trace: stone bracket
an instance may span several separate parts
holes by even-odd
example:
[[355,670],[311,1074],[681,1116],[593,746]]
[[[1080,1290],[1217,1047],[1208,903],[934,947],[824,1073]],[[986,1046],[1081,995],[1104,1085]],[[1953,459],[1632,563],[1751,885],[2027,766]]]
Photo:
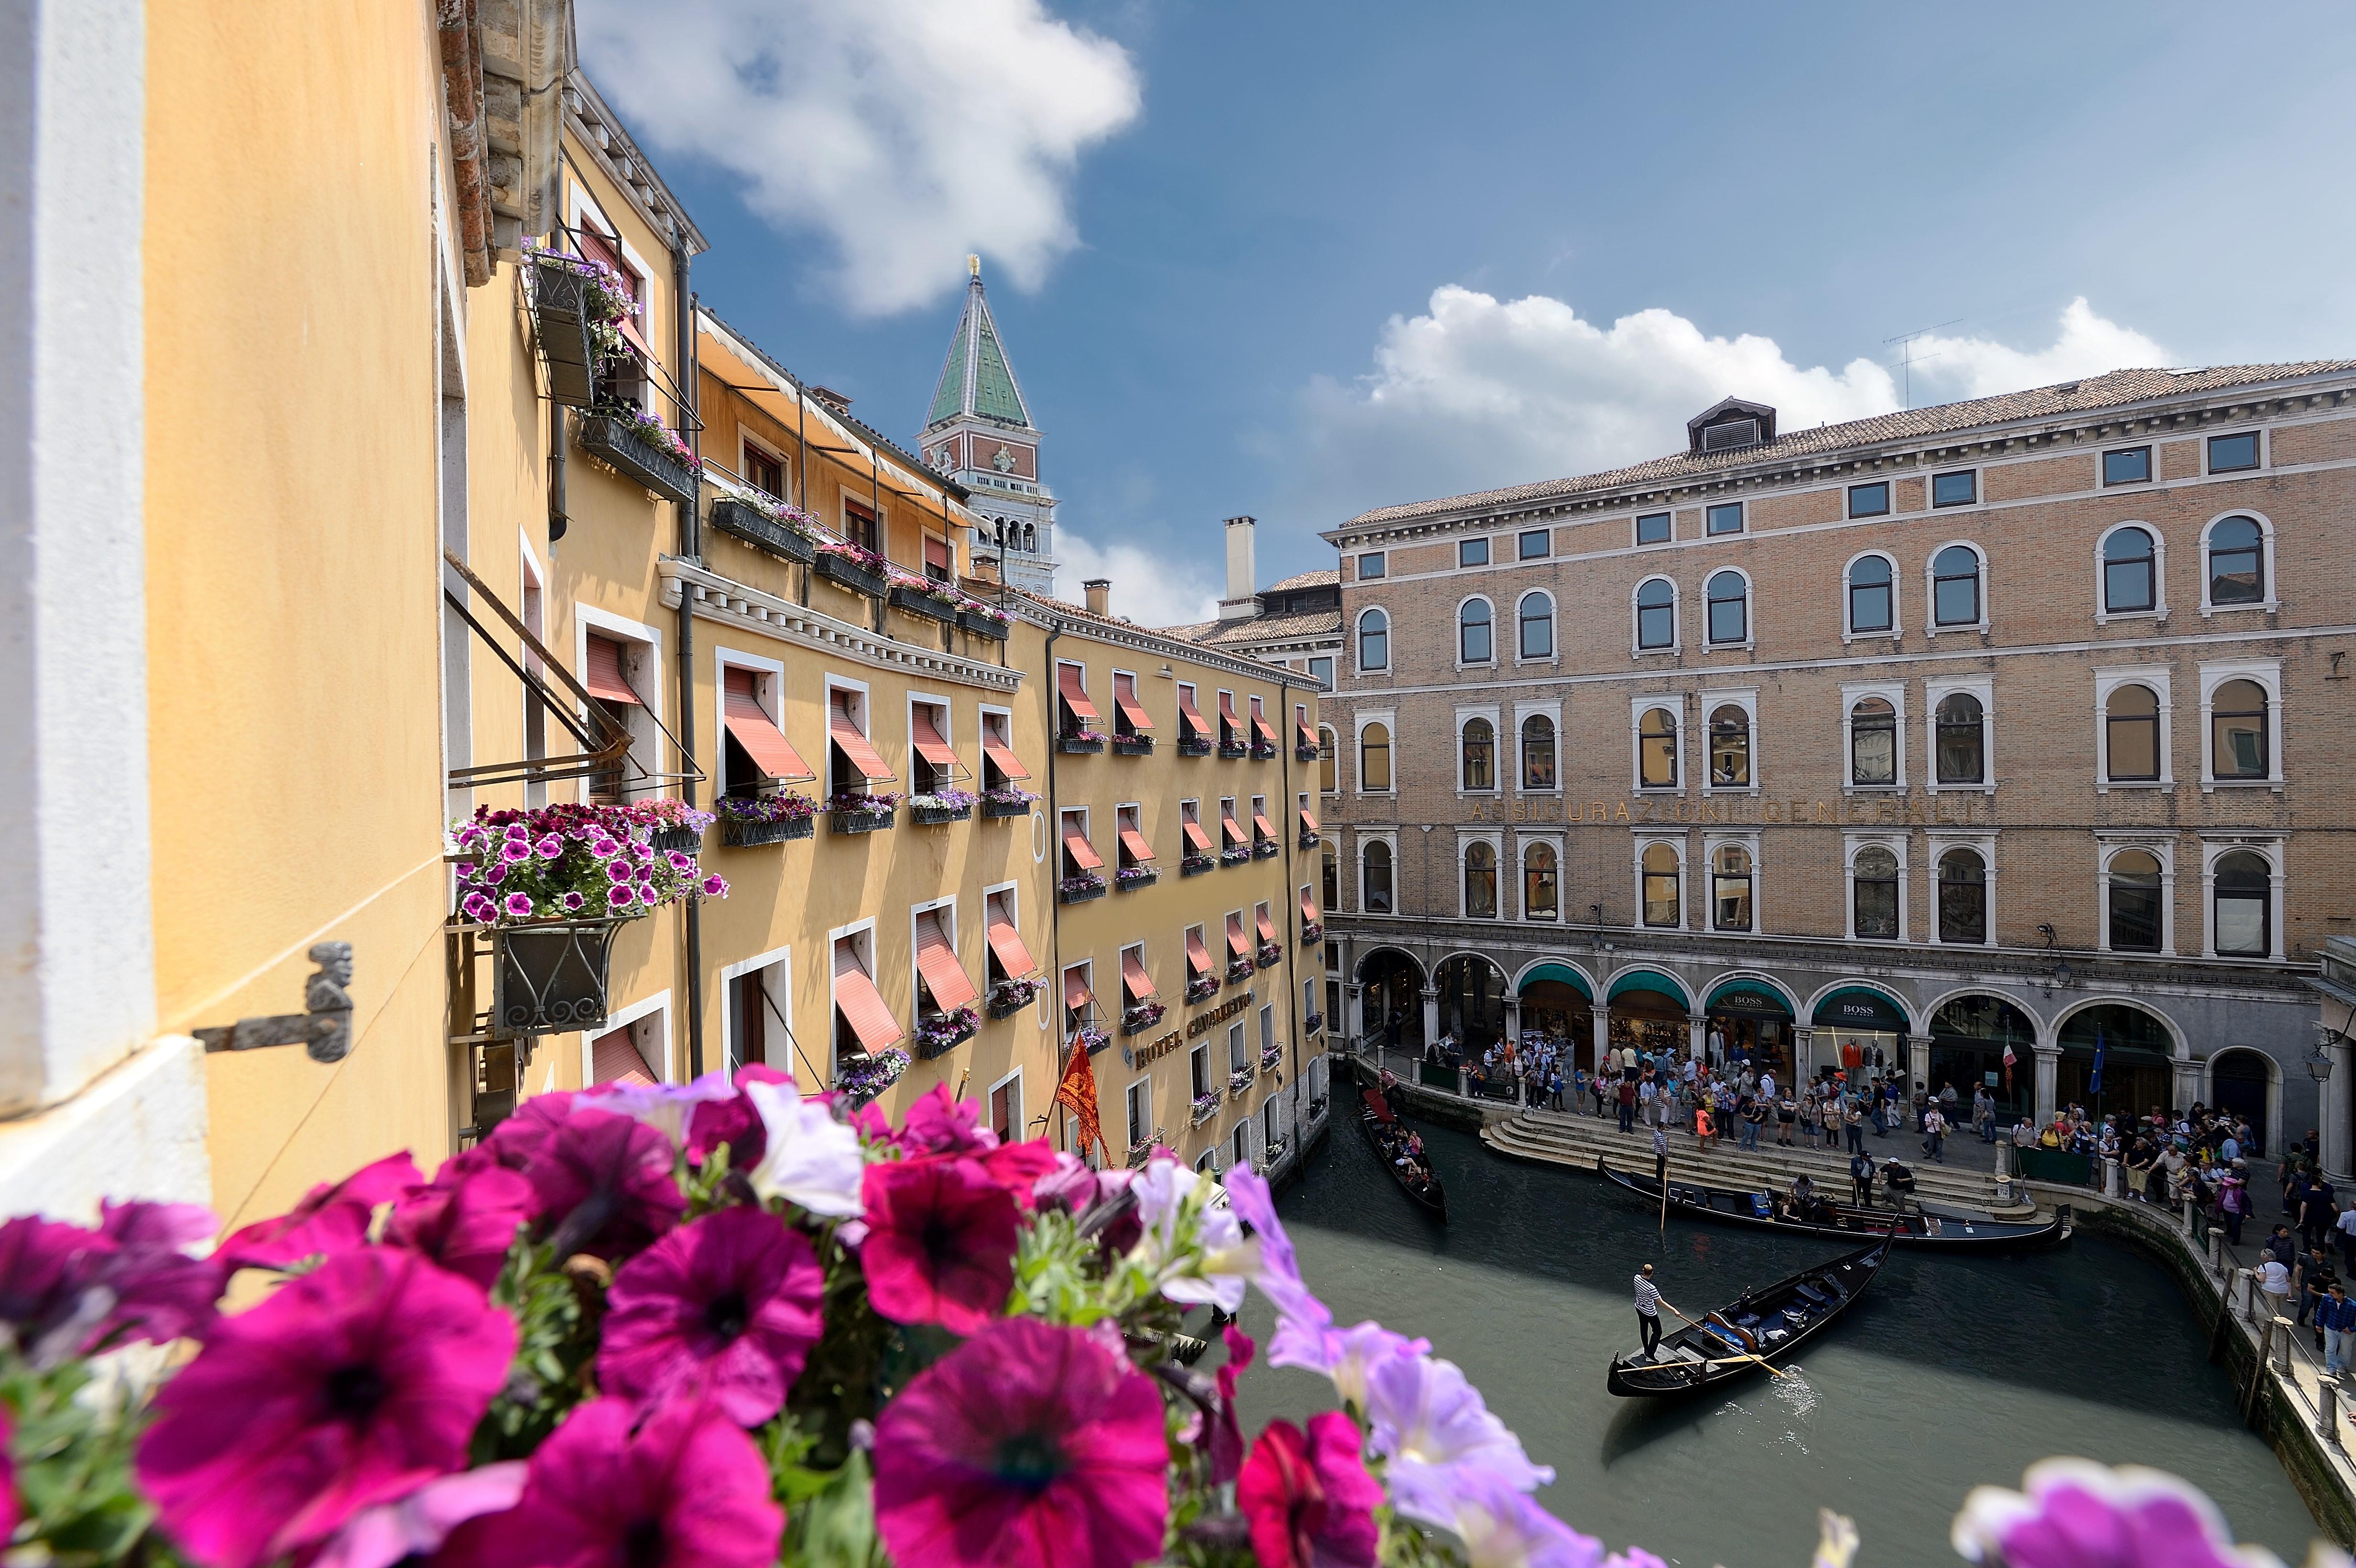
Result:
[[209,1052],[233,1051],[302,1043],[313,1061],[327,1065],[340,1061],[350,1051],[353,1005],[348,990],[354,973],[351,944],[331,941],[313,944],[307,956],[320,967],[305,982],[304,1013],[241,1018],[232,1026],[200,1028],[191,1031]]

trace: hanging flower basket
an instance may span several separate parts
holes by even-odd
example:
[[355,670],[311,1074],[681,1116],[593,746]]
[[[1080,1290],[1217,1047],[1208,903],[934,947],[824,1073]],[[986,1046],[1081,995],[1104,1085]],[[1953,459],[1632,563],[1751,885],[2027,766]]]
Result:
[[572,1031],[602,1027],[607,1016],[610,944],[621,921],[605,919],[498,927],[494,930],[493,1021],[498,1033],[520,1035]]
[[1323,1029],[1324,1021],[1322,1015],[1313,1012],[1305,1016],[1301,1021],[1301,1029],[1304,1035],[1314,1035]]
[[983,818],[988,819],[1009,819],[1029,816],[1033,803],[1040,798],[1036,794],[1015,788],[1003,788],[982,792],[980,798]]
[[1110,1047],[1110,1037],[1102,1029],[1092,1025],[1084,1027],[1074,1033],[1069,1043],[1073,1046],[1084,1046],[1091,1056]]
[[1157,1001],[1151,1001],[1128,1007],[1123,1012],[1122,1031],[1125,1035],[1137,1035],[1156,1027],[1165,1016],[1166,1009],[1163,1004]]
[[1183,757],[1199,757],[1210,755],[1215,745],[1208,738],[1199,735],[1183,735],[1176,743],[1176,753]]
[[629,312],[628,299],[618,280],[605,264],[533,249],[529,257],[530,293],[535,337],[548,369],[550,400],[565,407],[588,408],[594,400],[596,363],[603,355],[619,344],[618,322]]
[[1253,859],[1253,851],[1249,845],[1237,845],[1222,850],[1218,858],[1219,864],[1223,867],[1234,867],[1248,863]]
[[704,872],[690,852],[658,849],[650,840],[660,827],[691,827],[700,832],[713,817],[669,800],[620,806],[567,803],[528,810],[479,808],[473,818],[452,825],[444,842],[455,873],[456,913],[466,920],[502,927],[631,918],[682,898],[726,896],[725,879]]
[[1072,904],[1094,900],[1104,896],[1108,890],[1103,879],[1091,875],[1065,878],[1058,885],[1058,901],[1065,904]]
[[1321,940],[1324,930],[1321,922],[1303,922],[1301,930],[1301,942],[1304,944],[1312,944]]
[[1130,734],[1116,734],[1111,741],[1111,751],[1114,755],[1139,756],[1151,754],[1155,747],[1151,735]]
[[1074,731],[1060,733],[1057,743],[1059,752],[1069,754],[1100,753],[1105,750],[1106,737],[1099,732],[1085,731]]
[[1280,852],[1280,844],[1274,838],[1263,838],[1256,840],[1252,847],[1252,855],[1255,859],[1267,859],[1275,858]]
[[734,817],[723,817],[722,842],[728,847],[755,848],[814,837],[815,819],[812,816],[770,820],[754,820]]
[[1256,1080],[1257,1074],[1253,1069],[1248,1067],[1231,1072],[1227,1092],[1238,1099],[1248,1093]]
[[1223,982],[1215,975],[1205,975],[1189,981],[1183,992],[1184,1001],[1189,1004],[1195,1004],[1208,999],[1216,994]]
[[1271,1046],[1262,1050],[1259,1061],[1260,1072],[1267,1072],[1274,1070],[1280,1064],[1282,1053],[1280,1047]]
[[1298,848],[1304,850],[1318,847],[1322,840],[1318,833],[1304,830],[1298,835]]
[[908,1053],[896,1048],[888,1048],[884,1051],[845,1060],[837,1072],[835,1087],[852,1110],[867,1104],[883,1093],[904,1074],[912,1062]]
[[815,561],[818,552],[817,538],[788,522],[783,511],[773,514],[763,509],[757,502],[731,495],[717,500],[711,509],[709,519],[713,528],[776,557],[808,565]]
[[938,826],[969,819],[977,797],[967,791],[947,790],[910,795],[908,803],[913,822],[919,826]]
[[1260,944],[1257,951],[1258,966],[1263,969],[1273,967],[1281,961],[1282,949],[1280,944],[1272,941]]
[[1303,742],[1296,744],[1295,751],[1296,760],[1305,763],[1313,763],[1318,761],[1322,755],[1321,748],[1315,744]]
[[1256,972],[1254,962],[1248,957],[1233,959],[1226,967],[1226,977],[1230,983],[1248,983]]
[[575,415],[575,441],[582,449],[665,499],[687,505],[694,499],[697,479],[690,455],[675,435],[651,420],[613,413]]
[[1250,743],[1249,755],[1255,760],[1272,760],[1277,756],[1279,748],[1271,741],[1256,741]]
[[1194,1098],[1192,1103],[1191,1121],[1194,1125],[1200,1126],[1216,1115],[1222,1098],[1216,1092]]

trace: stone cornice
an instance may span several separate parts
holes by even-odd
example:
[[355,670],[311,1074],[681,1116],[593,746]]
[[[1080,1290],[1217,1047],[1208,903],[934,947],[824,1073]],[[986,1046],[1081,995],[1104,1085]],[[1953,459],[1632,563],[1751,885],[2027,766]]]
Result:
[[1023,670],[967,658],[896,641],[727,578],[680,558],[664,555],[658,561],[663,606],[675,610],[685,598],[691,598],[695,615],[806,648],[829,658],[934,681],[945,680],[1006,694],[1019,690],[1023,676]]
[[709,251],[708,241],[584,73],[576,68],[569,73],[563,96],[566,124],[584,149],[638,215],[659,234],[669,236],[675,222],[691,257]]

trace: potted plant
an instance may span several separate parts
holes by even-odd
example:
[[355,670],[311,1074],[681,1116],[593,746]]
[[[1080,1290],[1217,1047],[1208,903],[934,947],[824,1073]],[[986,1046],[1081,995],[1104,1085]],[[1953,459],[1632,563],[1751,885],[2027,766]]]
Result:
[[1282,949],[1280,944],[1273,941],[1260,943],[1257,950],[1258,967],[1264,969],[1275,966],[1282,958]]
[[1075,1031],[1071,1038],[1070,1044],[1075,1047],[1084,1047],[1092,1055],[1107,1049],[1110,1043],[1109,1036],[1100,1028],[1094,1025],[1085,1025]]
[[1126,1163],[1128,1168],[1134,1168],[1144,1165],[1162,1140],[1161,1131],[1158,1129],[1145,1138],[1130,1146]]
[[986,1001],[986,1009],[992,1019],[1001,1019],[1012,1016],[1034,1000],[1042,987],[1036,979],[1002,980],[991,987]]
[[664,499],[689,505],[694,499],[697,479],[696,459],[685,441],[649,413],[620,402],[605,402],[590,413],[575,416],[576,442],[583,449]]
[[1298,835],[1298,848],[1303,850],[1317,848],[1322,841],[1320,833],[1302,828]]
[[1069,904],[1086,901],[1103,896],[1107,890],[1105,880],[1096,873],[1084,872],[1061,879],[1058,884],[1058,898],[1060,902]]
[[919,826],[935,826],[969,819],[978,796],[971,793],[952,788],[912,795],[908,798],[913,822]]
[[1208,735],[1190,728],[1183,729],[1176,743],[1176,752],[1183,757],[1198,757],[1210,755],[1214,748],[1214,742]]
[[813,837],[817,803],[807,795],[789,792],[768,795],[723,797],[717,805],[723,827],[723,843],[734,847],[756,847]]
[[1188,1004],[1199,1003],[1209,998],[1218,991],[1222,983],[1217,975],[1203,975],[1190,980],[1184,989],[1183,999]]
[[1123,1034],[1133,1035],[1144,1032],[1158,1025],[1165,1015],[1166,1007],[1156,999],[1132,1005],[1125,1008],[1123,1016]]
[[743,489],[719,494],[710,509],[709,520],[714,528],[773,555],[807,565],[814,562],[824,527],[813,516],[746,485]]
[[1253,851],[1249,844],[1236,844],[1223,848],[1218,858],[1219,864],[1223,867],[1233,867],[1248,863],[1253,858]]
[[650,828],[650,846],[657,850],[695,853],[701,850],[703,834],[715,819],[714,813],[699,810],[674,797],[660,797],[632,803],[620,808],[633,820]]
[[1198,1126],[1208,1121],[1217,1114],[1222,1097],[1218,1093],[1213,1092],[1194,1098],[1192,1102],[1192,1125]]
[[905,796],[901,793],[885,791],[842,792],[830,797],[823,807],[830,816],[831,832],[839,835],[863,834],[891,828],[897,807]]
[[1258,1075],[1253,1069],[1248,1067],[1231,1072],[1228,1085],[1228,1093],[1238,1098],[1243,1097],[1251,1088]]
[[1217,752],[1221,758],[1230,760],[1241,760],[1250,755],[1251,747],[1246,741],[1239,739],[1224,739],[1218,743]]
[[1274,837],[1260,837],[1255,839],[1252,846],[1252,857],[1257,859],[1274,859],[1280,851],[1280,845]]
[[1210,855],[1198,852],[1183,855],[1180,867],[1182,876],[1194,876],[1207,872],[1215,869],[1218,862]]
[[1304,739],[1296,742],[1295,751],[1296,760],[1304,763],[1314,763],[1320,760],[1323,749],[1316,743]]
[[1261,739],[1254,739],[1249,745],[1249,756],[1255,760],[1272,760],[1277,756],[1279,748],[1274,741]]
[[1154,868],[1142,866],[1123,866],[1117,870],[1114,886],[1116,891],[1128,891],[1151,885],[1159,879]]
[[943,623],[954,623],[958,615],[958,606],[949,588],[921,576],[894,568],[888,571],[889,602],[897,608]]
[[1281,1061],[1282,1052],[1280,1046],[1271,1045],[1261,1051],[1259,1061],[1260,1071],[1264,1072],[1270,1072],[1276,1069]]
[[1303,1035],[1314,1035],[1323,1029],[1324,1021],[1321,1014],[1312,1012],[1304,1017],[1301,1023]]
[[845,1059],[836,1073],[836,1088],[852,1110],[865,1104],[884,1093],[905,1072],[912,1061],[907,1052],[895,1047]]
[[549,399],[562,407],[588,409],[594,400],[594,368],[605,357],[621,351],[620,323],[632,313],[631,301],[618,275],[605,263],[548,251],[526,240],[528,285],[535,337],[549,372]]
[[983,818],[988,819],[1008,819],[1030,816],[1031,805],[1041,798],[1037,794],[1010,786],[984,790],[980,795]]
[[1321,922],[1310,921],[1303,923],[1301,929],[1301,940],[1303,944],[1314,943],[1322,938],[1323,929]]
[[871,598],[884,599],[888,591],[888,563],[883,556],[845,540],[829,539],[819,543],[815,567],[816,574],[841,586]]
[[975,1034],[979,1026],[979,1017],[970,1006],[959,1008],[951,1012],[927,1014],[919,1019],[915,1033],[915,1042],[917,1056],[926,1059],[938,1057]]

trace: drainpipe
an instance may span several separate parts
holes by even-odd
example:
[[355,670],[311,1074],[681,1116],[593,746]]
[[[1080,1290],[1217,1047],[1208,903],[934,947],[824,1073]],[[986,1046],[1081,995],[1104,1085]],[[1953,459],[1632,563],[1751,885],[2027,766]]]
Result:
[[563,538],[568,527],[566,481],[567,415],[563,407],[552,401],[550,408],[550,432],[548,536],[552,556],[554,546]]
[[[1060,841],[1057,833],[1059,799],[1056,787],[1057,731],[1055,709],[1056,683],[1053,649],[1063,630],[1061,621],[1051,621],[1044,646],[1043,661],[1048,740],[1046,805],[1051,855],[1057,852]],[[1054,1016],[1060,1017],[1061,993],[1060,898],[1054,886],[1060,881],[1060,861],[1056,861],[1056,874],[1051,877],[1049,905],[1052,968],[1047,982]],[[1061,1027],[1056,1029],[1057,1086],[1060,1090],[1064,1065],[1060,1060]],[[1063,1112],[1066,1129],[1068,1134],[1070,1112]]]
[[[701,492],[700,437],[693,416],[697,401],[696,333],[697,301],[689,290],[690,260],[682,230],[674,219],[670,234],[675,308],[677,312],[676,383],[678,388],[680,432],[694,454],[690,465],[695,481],[691,498],[679,507],[679,554],[700,564],[699,522]],[[681,752],[680,798],[690,807],[696,804],[694,761],[696,740],[692,592],[681,592],[678,627],[679,735]],[[701,1076],[704,1070],[702,973],[699,898],[687,900],[684,923],[686,1017],[690,1079]]]
[[[1281,726],[1291,720],[1289,683],[1280,682],[1278,731],[1283,738],[1280,752],[1284,786],[1282,812],[1289,815],[1297,811],[1297,798],[1290,786],[1297,733],[1288,735]],[[1283,897],[1279,902],[1283,926],[1290,926],[1297,918],[1295,857],[1299,827],[1297,817],[1285,827],[1281,837],[1286,872]],[[1297,1170],[1304,1157],[1301,1137],[1301,1015],[1296,1013],[1290,1045],[1292,1092],[1291,1146]],[[1298,955],[1301,947],[1297,939],[1285,944],[1285,962],[1282,966],[1289,988],[1288,1008],[1299,994],[1290,988],[1299,984]],[[1284,824],[1287,816],[1280,814],[1277,820]]]

